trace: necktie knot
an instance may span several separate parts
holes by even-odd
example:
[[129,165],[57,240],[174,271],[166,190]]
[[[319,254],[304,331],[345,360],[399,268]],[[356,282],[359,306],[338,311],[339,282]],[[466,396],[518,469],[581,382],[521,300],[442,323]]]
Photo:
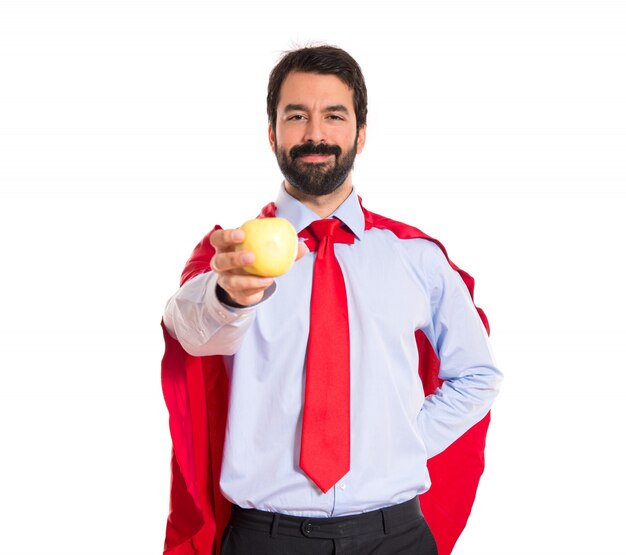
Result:
[[320,242],[326,237],[328,236],[332,237],[341,223],[339,219],[333,218],[328,219],[323,219],[317,220],[312,222],[308,227],[314,237]]
[[341,219],[333,218],[315,220],[306,228],[300,232],[299,236],[305,240],[310,251],[316,251],[321,245],[326,243],[325,239],[328,238],[334,243],[346,243],[350,244],[354,243],[355,236],[349,229],[342,225]]

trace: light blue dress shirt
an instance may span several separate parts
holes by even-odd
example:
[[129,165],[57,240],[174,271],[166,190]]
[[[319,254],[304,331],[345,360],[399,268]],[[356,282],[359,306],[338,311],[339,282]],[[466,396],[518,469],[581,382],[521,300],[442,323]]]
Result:
[[[434,243],[423,239],[399,239],[388,230],[364,230],[364,217],[354,190],[333,215],[343,221],[357,236],[354,245],[335,244],[336,255],[344,275],[348,297],[351,346],[351,466],[349,472],[324,495],[298,467],[312,274],[315,253],[306,254],[288,273],[277,278],[259,305],[239,310],[220,304],[215,294],[216,276],[213,272],[202,274],[187,282],[169,301],[163,318],[167,329],[191,355],[224,354],[231,382],[228,419],[220,485],[225,496],[241,507],[310,517],[348,515],[404,502],[426,491],[430,484],[426,463],[486,415],[498,390],[501,374],[495,365],[484,328],[463,281]],[[426,399],[417,371],[419,359],[413,332],[422,329],[440,357],[443,386]],[[281,186],[275,215],[288,219],[299,232],[319,216],[289,195]]]

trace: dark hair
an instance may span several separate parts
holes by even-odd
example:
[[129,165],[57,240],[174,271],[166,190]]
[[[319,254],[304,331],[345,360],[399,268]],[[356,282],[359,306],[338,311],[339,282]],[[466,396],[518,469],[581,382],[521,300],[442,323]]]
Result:
[[276,126],[277,111],[280,89],[284,80],[289,73],[296,71],[308,73],[327,74],[335,75],[353,91],[353,101],[357,122],[357,130],[366,124],[367,108],[367,90],[361,69],[356,61],[346,52],[339,48],[327,45],[320,46],[310,46],[286,52],[271,72],[268,85],[267,104],[268,119],[274,130]]

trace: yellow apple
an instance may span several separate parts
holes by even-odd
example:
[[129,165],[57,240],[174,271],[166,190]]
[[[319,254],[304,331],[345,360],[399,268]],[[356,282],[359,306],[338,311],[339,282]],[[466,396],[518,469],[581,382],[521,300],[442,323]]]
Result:
[[245,235],[244,241],[235,247],[237,251],[245,250],[255,254],[255,262],[249,266],[244,267],[245,271],[251,274],[266,277],[275,277],[286,273],[291,267],[296,257],[298,248],[298,239],[296,231],[289,221],[283,218],[260,218],[247,221],[240,227]]

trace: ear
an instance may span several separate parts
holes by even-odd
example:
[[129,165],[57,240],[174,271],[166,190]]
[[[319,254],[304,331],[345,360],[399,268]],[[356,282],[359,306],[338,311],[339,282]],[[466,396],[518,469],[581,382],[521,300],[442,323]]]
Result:
[[273,127],[271,123],[269,123],[268,128],[268,136],[269,142],[273,152],[275,152],[276,140],[275,131],[274,133]]
[[366,138],[366,126],[365,124],[358,130],[357,137],[357,154],[361,153],[364,147]]

